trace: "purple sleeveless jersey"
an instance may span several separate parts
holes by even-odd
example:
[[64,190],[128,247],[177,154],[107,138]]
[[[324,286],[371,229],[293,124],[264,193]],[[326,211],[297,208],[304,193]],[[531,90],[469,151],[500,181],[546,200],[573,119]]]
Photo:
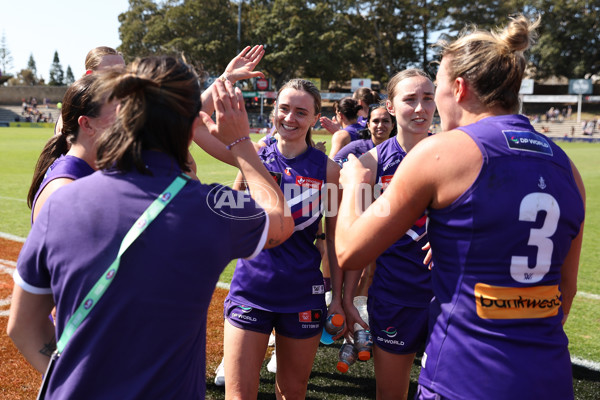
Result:
[[33,225],[33,211],[39,195],[46,185],[53,180],[61,178],[67,178],[75,180],[89,175],[93,173],[94,169],[82,159],[74,156],[66,155],[62,155],[52,163],[45,175],[43,180],[34,198],[31,215],[31,222]]
[[526,117],[514,115],[486,118],[474,124],[459,128],[470,136],[481,150],[483,161],[480,173],[473,185],[452,204],[444,209],[429,209],[429,239],[432,245],[434,264],[432,280],[435,295],[430,314],[430,333],[422,364],[420,384],[448,398],[473,399],[573,399],[571,364],[566,337],[561,324],[563,313],[561,307],[560,270],[571,243],[578,233],[584,217],[583,202],[573,177],[569,159],[559,147],[542,135],[535,132]]
[[345,130],[349,133],[351,141],[354,141],[360,139],[360,136],[359,131],[365,129],[365,127],[359,123],[354,123],[342,129]]
[[363,140],[357,140],[353,141],[346,145],[341,149],[337,153],[334,157],[334,161],[341,165],[348,160],[348,155],[351,154],[355,155],[358,159],[362,155],[370,150],[374,147],[374,142],[370,139],[365,139]]
[[[426,222],[426,217],[424,214],[401,238],[376,259],[376,268],[372,284],[369,290],[369,296],[380,298],[392,303],[405,306],[417,307],[428,306],[432,297],[431,282],[431,274],[427,266],[422,264],[427,252],[420,249],[427,243]],[[399,144],[396,137],[393,137],[377,146],[378,163],[376,180],[377,184],[375,190],[384,190],[392,179],[394,173],[406,154]]]
[[280,186],[291,210],[295,223],[294,232],[291,237],[277,247],[264,250],[252,260],[238,260],[228,297],[236,302],[271,312],[288,313],[321,307],[324,303],[324,293],[323,278],[320,269],[321,255],[314,243],[319,223],[322,216],[322,189],[326,182],[327,156],[322,152],[312,147],[308,147],[307,151],[291,160],[281,156],[276,143],[260,149],[259,156],[267,169]]

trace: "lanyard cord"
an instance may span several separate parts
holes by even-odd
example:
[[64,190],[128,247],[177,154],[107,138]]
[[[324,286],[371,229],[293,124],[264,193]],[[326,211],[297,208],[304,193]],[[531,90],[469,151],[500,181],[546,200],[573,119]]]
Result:
[[121,244],[117,257],[88,293],[75,312],[70,318],[57,344],[57,354],[60,355],[63,351],[66,345],[73,335],[75,331],[100,299],[111,283],[119,268],[120,260],[122,255],[127,249],[148,226],[154,220],[185,185],[190,179],[188,176],[182,173],[158,196],[136,221],[125,236]]

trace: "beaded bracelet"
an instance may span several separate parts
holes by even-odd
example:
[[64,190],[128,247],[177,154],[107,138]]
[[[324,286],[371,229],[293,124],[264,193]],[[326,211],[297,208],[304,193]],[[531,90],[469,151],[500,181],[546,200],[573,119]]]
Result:
[[244,136],[242,137],[241,137],[236,140],[229,145],[226,146],[227,150],[231,150],[232,147],[241,142],[247,140],[251,139],[250,138],[249,136]]

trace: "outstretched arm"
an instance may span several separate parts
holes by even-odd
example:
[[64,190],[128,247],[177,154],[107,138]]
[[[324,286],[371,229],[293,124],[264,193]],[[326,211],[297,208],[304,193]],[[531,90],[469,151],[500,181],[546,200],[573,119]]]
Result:
[[338,121],[337,121],[335,117],[331,119],[327,117],[321,117],[319,121],[320,121],[322,127],[332,134],[338,131],[342,128]]
[[216,125],[206,113],[201,112],[202,121],[198,123],[195,129],[205,128],[213,136],[219,139],[222,144],[230,147],[230,151],[244,176],[252,197],[265,211],[269,220],[269,231],[265,248],[274,247],[286,240],[292,234],[294,227],[293,218],[281,190],[272,178],[260,160],[249,137],[249,126],[242,93],[229,82],[218,81],[215,88],[216,90],[214,104],[216,111]]
[[406,232],[428,207],[438,209],[447,207],[472,185],[479,173],[482,160],[481,152],[473,140],[462,131],[451,131],[434,135],[419,142],[408,154],[399,166],[384,193],[361,214],[356,200],[361,191],[368,190],[370,173],[352,154],[341,172],[340,182],[343,186],[344,194],[340,208],[337,230],[342,234],[336,238],[336,255],[342,269],[360,269],[377,257]]
[[[229,62],[221,79],[228,80],[233,84],[241,80],[256,77],[264,77],[263,72],[253,70],[263,57],[265,51],[262,45],[256,45],[252,47],[248,46]],[[212,156],[223,162],[237,167],[234,156],[231,153],[221,142],[206,131],[201,129],[194,132],[193,141],[205,151]],[[201,94],[202,107],[202,111],[208,115],[212,115],[215,109],[213,100],[213,96],[215,91],[215,82],[206,90]]]
[[[363,328],[368,329],[368,325],[363,321],[353,302],[355,296],[357,296],[357,289],[363,275],[368,279],[372,271],[370,270],[375,268],[374,262],[366,266],[367,269],[358,270],[344,271],[343,300],[343,304],[347,319],[348,335],[350,338],[354,333],[354,323],[360,324]],[[369,152],[360,157],[359,162],[369,171],[369,178],[368,183],[369,193],[364,193],[369,204],[373,202],[373,186],[375,185],[378,157],[376,149],[371,149]],[[362,212],[365,208],[365,204],[358,204]],[[359,295],[368,295],[362,293]],[[369,287],[371,282],[368,282]]]
[[[255,77],[264,77],[264,74],[260,71],[254,71],[254,69],[261,60],[265,52],[262,45],[256,45],[252,47],[247,46],[234,58],[230,61],[220,79],[228,80],[233,84],[241,80],[248,79]],[[211,116],[214,111],[214,108],[212,98],[214,91],[214,82],[208,89],[203,92],[201,96],[202,104],[202,110]]]
[[333,134],[331,142],[331,149],[329,155],[329,157],[333,160],[338,152],[347,144],[350,143],[351,139],[348,132],[344,130],[340,130]]

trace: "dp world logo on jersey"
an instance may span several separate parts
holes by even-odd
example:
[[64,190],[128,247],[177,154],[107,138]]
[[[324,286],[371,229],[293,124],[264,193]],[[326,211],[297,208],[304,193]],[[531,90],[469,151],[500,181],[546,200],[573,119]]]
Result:
[[[230,187],[222,185],[216,185],[211,189],[206,198],[206,203],[211,210],[218,215],[225,218],[239,220],[246,220],[258,218],[263,218],[265,211],[267,214],[272,210],[259,208],[253,202],[260,204],[264,204],[262,197],[277,198],[277,194],[272,187],[258,183],[254,183],[247,186],[255,188],[255,200],[249,194],[245,192],[232,190]],[[233,181],[229,184],[233,185]]]
[[547,139],[543,136],[531,131],[525,131],[505,130],[503,133],[509,148],[515,150],[524,151],[547,154],[548,155],[553,155],[552,149]]

